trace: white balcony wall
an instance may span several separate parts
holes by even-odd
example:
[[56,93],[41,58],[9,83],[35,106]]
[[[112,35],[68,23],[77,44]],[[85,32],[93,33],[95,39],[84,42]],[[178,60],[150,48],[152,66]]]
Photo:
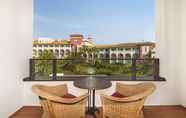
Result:
[[[39,102],[38,98],[31,90],[32,85],[39,84],[53,86],[51,85],[67,84],[70,92],[71,93],[77,96],[81,95],[87,92],[87,90],[78,88],[74,86],[72,81],[66,82],[61,82],[57,81],[59,82],[24,82],[23,93],[23,104],[27,106],[36,106],[40,105]],[[168,99],[168,102],[166,102],[165,98],[170,98],[171,99],[173,97],[170,93],[169,95],[165,94],[166,93],[167,85],[165,82],[154,82],[157,88],[157,90],[150,96],[148,98],[145,104],[148,105],[176,105],[179,103],[175,101],[173,102],[170,100]],[[96,104],[97,106],[101,106],[100,94],[102,93],[105,94],[109,95],[113,93],[115,90],[115,86],[117,82],[115,81],[116,82],[112,82],[112,86],[111,87],[107,89],[101,90],[96,91]],[[132,84],[136,84],[140,82],[121,82],[119,83]]]
[[178,7],[182,10],[180,11],[181,13],[181,19],[180,17],[181,21],[180,23],[181,29],[181,35],[180,44],[181,48],[180,53],[180,78],[181,81],[180,81],[182,89],[181,87],[181,98],[182,106],[183,104],[186,108],[186,1],[184,0],[182,0],[180,4],[180,7]]
[[185,63],[186,57],[185,53],[186,49],[186,45],[185,47],[186,41],[186,1],[184,0],[156,0],[156,5],[157,3],[156,10],[156,26],[157,51],[157,55],[160,59],[160,69],[161,75],[167,78],[166,86],[165,87],[161,92],[164,97],[162,101],[166,102],[182,104],[182,105],[186,106],[186,92],[185,94],[186,88],[186,71],[185,66],[186,68],[186,61]]
[[28,63],[28,59],[30,58],[32,51],[32,25],[33,27],[32,18],[32,0],[0,0],[0,55],[1,53],[0,62],[0,118],[8,118],[8,116],[17,110],[22,106],[22,89],[23,91],[22,86],[23,84],[22,79],[23,77],[28,76],[28,68],[29,70]]

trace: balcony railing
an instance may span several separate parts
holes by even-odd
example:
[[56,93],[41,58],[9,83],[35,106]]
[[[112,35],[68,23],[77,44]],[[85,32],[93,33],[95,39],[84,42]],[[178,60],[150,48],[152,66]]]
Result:
[[77,59],[30,59],[30,77],[29,77],[24,80],[29,81],[56,81],[69,80],[73,80],[79,78],[84,78],[92,76],[102,78],[107,78],[112,80],[116,80],[141,81],[160,81],[165,80],[159,76],[159,59],[153,59],[155,58],[151,59],[95,59],[97,60]]

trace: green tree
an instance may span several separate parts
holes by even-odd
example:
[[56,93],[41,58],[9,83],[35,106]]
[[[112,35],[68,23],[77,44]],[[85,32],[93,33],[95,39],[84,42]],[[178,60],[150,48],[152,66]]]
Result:
[[80,53],[81,55],[88,54],[88,55],[92,54],[93,58],[94,56],[93,60],[97,59],[96,55],[97,55],[99,51],[98,50],[96,47],[92,47],[84,46],[81,48],[80,49]]
[[52,52],[47,50],[43,50],[45,51],[42,51],[36,59],[55,59],[56,58]]
[[50,59],[55,59],[56,58],[53,53],[47,50],[45,50],[41,52],[37,58],[35,58],[36,60],[35,59],[36,70],[37,74],[41,75],[45,75],[50,76],[48,75],[52,73],[52,65],[53,61],[51,60],[47,60]]

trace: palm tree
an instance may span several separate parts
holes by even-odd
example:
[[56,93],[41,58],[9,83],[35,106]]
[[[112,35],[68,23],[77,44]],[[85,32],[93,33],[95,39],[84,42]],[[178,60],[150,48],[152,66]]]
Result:
[[82,55],[86,55],[84,54],[89,55],[93,55],[93,59],[96,59],[96,56],[94,55],[98,54],[98,49],[95,47],[91,47],[85,46],[81,48],[80,47],[80,52]]

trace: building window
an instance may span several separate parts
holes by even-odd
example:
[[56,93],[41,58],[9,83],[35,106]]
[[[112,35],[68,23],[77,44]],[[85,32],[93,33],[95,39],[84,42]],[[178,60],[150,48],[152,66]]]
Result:
[[126,55],[125,53],[125,58],[127,59],[131,59],[131,54],[127,53]]
[[34,49],[33,51],[33,55],[34,57],[37,56],[37,50]]
[[123,54],[119,53],[121,54],[118,54],[118,62],[122,64],[123,64],[124,60],[123,61],[124,57]]
[[41,55],[42,54],[42,50],[41,49],[38,51],[38,55]]
[[110,49],[105,49],[106,52],[110,51],[108,50]]
[[126,51],[130,51],[132,49],[130,48],[125,48]]
[[70,54],[70,50],[68,48],[66,51],[66,55],[69,56]]
[[48,51],[51,51],[49,52],[53,54],[53,50],[52,49]]
[[115,53],[112,53],[111,55],[111,59],[116,59],[117,57]]
[[123,51],[123,48],[118,48],[119,51]]
[[89,59],[92,59],[93,58],[92,54],[89,54]]
[[133,55],[133,59],[134,57],[135,59],[139,58],[139,54],[138,53],[134,53]]
[[87,54],[85,53],[84,52],[83,56],[86,60],[87,57]]
[[104,59],[104,54],[100,54],[100,59]]
[[110,56],[107,52],[107,54],[105,54],[105,58],[108,59],[110,58]]
[[60,51],[61,56],[63,57],[64,55],[64,50],[62,48]]
[[124,58],[123,54],[119,53],[121,54],[118,54],[118,59],[123,59]]
[[104,49],[99,49],[100,51],[104,51]]
[[112,51],[116,51],[116,48],[111,48]]
[[59,57],[59,50],[55,50],[55,56],[58,57]]

